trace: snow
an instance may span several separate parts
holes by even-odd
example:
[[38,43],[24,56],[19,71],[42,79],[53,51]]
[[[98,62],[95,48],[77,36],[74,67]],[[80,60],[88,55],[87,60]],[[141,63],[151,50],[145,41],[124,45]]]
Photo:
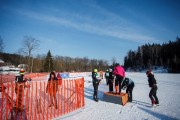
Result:
[[180,74],[157,73],[155,73],[155,77],[157,81],[158,88],[157,95],[159,99],[160,104],[161,105],[154,108],[152,108],[151,103],[149,98],[149,94],[150,88],[149,89],[147,78],[145,73],[127,72],[126,71],[126,76],[130,78],[135,82],[135,86],[133,92],[133,101],[132,103],[128,103],[124,106],[118,104],[110,103],[103,101],[103,93],[108,91],[108,87],[105,82],[105,79],[100,83],[99,88],[99,92],[98,94],[100,99],[99,102],[95,102],[92,98],[93,92],[93,87],[91,82],[92,80],[90,76],[85,77],[85,107],[58,118],[56,118],[56,120],[60,119],[65,120],[120,120],[118,119],[127,120],[180,120],[180,94],[179,90],[180,82]]

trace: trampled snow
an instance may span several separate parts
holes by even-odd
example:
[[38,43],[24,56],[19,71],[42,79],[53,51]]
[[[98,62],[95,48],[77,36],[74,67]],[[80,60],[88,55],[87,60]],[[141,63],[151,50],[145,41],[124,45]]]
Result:
[[152,108],[150,98],[149,100],[149,95],[150,87],[149,89],[147,78],[145,73],[136,73],[128,72],[127,71],[126,76],[130,78],[135,82],[135,86],[133,92],[133,99],[132,103],[128,103],[124,106],[118,104],[110,103],[103,101],[103,93],[108,91],[108,87],[105,82],[105,79],[103,79],[99,86],[99,102],[95,102],[93,99],[93,91],[92,80],[90,76],[85,77],[85,107],[81,109],[77,110],[66,115],[55,119],[70,120],[120,120],[118,119],[125,120],[180,120],[180,94],[179,90],[180,86],[180,74],[157,73],[155,73],[155,77],[157,81],[158,88],[157,93],[158,99],[159,97],[160,106],[158,106],[154,108]]

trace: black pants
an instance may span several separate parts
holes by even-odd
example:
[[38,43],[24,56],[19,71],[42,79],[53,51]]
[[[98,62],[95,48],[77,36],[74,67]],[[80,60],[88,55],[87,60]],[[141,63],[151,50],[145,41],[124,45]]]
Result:
[[159,104],[159,101],[156,95],[158,87],[157,89],[157,85],[154,85],[151,89],[149,93],[149,96],[151,100],[152,104]]
[[93,99],[97,99],[98,95],[98,87],[99,83],[97,82],[93,82],[94,91],[93,98]]
[[113,80],[111,79],[108,80],[109,88],[109,92],[112,92],[113,90]]
[[134,83],[133,83],[128,86],[127,87],[126,92],[128,95],[128,101],[131,102],[132,102],[132,97],[133,99],[132,92],[134,87]]
[[109,77],[105,77],[106,79],[106,83],[108,86],[108,81]]
[[121,87],[122,89],[121,85],[122,81],[123,81],[123,77],[119,75],[116,75],[115,84],[115,86],[118,86],[119,84],[119,93],[121,93]]

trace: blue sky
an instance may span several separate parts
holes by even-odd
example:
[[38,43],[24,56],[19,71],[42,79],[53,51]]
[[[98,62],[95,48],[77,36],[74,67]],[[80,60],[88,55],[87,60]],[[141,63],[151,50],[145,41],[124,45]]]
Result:
[[110,64],[113,57],[122,65],[124,57],[129,50],[137,50],[138,46],[148,43],[164,43],[170,40],[175,40],[177,36],[180,36],[180,0],[0,0],[0,35],[4,42],[4,52],[15,53],[22,47],[23,36],[30,36],[40,40],[40,48],[38,51],[34,51],[33,54],[46,54],[50,49],[53,56],[57,55],[75,57],[87,57],[91,59],[103,59],[108,60]]

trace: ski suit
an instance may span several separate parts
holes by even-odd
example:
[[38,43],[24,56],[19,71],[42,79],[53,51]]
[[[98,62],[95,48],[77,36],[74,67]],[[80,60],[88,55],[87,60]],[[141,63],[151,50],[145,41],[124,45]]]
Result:
[[114,76],[112,72],[109,72],[108,82],[109,88],[109,92],[113,92],[113,88]]
[[158,90],[156,79],[155,79],[153,74],[151,73],[150,73],[147,75],[148,79],[149,87],[151,87],[151,89],[149,93],[149,96],[151,100],[152,104],[152,105],[157,104],[159,104],[159,101],[156,94],[157,92],[157,88]]
[[116,77],[115,82],[116,94],[118,91],[118,84],[119,86],[119,95],[121,92],[121,85],[122,81],[125,76],[125,73],[124,68],[119,65],[117,65],[114,69],[113,73]]
[[97,73],[93,71],[92,74],[92,81],[94,89],[93,99],[96,100],[98,99],[98,89],[99,83],[101,80],[97,78],[98,74]]
[[128,101],[131,102],[132,102],[132,96],[133,98],[132,93],[134,87],[134,83],[131,79],[127,78],[125,78],[122,83],[122,89],[125,89],[126,87],[126,92],[128,95]]

